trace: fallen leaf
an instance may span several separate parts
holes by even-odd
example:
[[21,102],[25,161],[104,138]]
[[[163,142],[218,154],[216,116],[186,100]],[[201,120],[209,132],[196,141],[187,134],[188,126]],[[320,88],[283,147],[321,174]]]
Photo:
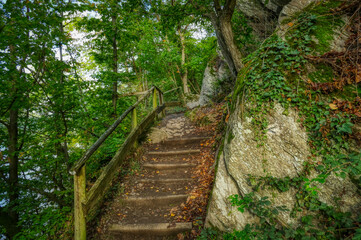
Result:
[[181,233],[177,234],[177,236],[178,240],[184,240],[184,236],[183,233]]
[[333,110],[339,109],[338,108],[335,104],[331,103],[330,105],[329,103],[329,107]]

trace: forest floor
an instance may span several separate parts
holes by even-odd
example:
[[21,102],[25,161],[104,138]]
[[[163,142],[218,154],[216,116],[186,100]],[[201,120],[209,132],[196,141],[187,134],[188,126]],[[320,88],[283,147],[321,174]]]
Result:
[[194,239],[199,235],[204,224],[209,196],[211,191],[214,175],[215,155],[220,136],[217,128],[222,117],[222,104],[212,108],[203,108],[190,115],[193,122],[182,113],[171,114],[162,119],[149,133],[146,140],[140,147],[142,153],[132,166],[133,170],[128,173],[112,192],[112,197],[104,205],[90,234],[90,239]]

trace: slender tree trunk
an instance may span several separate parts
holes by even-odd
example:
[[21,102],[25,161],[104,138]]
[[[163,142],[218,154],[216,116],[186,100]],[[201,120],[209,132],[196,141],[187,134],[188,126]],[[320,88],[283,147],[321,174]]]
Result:
[[242,61],[241,62],[242,57],[241,53],[235,43],[234,38],[231,22],[232,15],[226,15],[221,17],[220,22],[221,30],[223,35],[229,51],[233,60],[237,73],[238,73],[243,66]]
[[[131,61],[133,72],[134,70],[138,83],[137,88],[136,88],[138,92],[142,92],[148,90],[148,87],[143,78],[144,76],[142,68],[137,66],[136,62],[133,56],[132,59],[132,63]],[[141,99],[142,96],[140,95],[136,98]]]
[[117,41],[117,34],[116,19],[116,15],[113,15],[112,17],[112,21],[114,33],[113,40],[113,68],[114,78],[112,95],[113,113],[115,117],[117,113],[117,103],[118,95],[117,91],[118,83],[117,79],[118,67],[118,60]]
[[18,201],[19,195],[18,172],[18,166],[19,162],[17,145],[18,145],[18,109],[10,109],[9,126],[8,130],[9,136],[8,148],[9,150],[9,187],[8,191],[9,201],[9,209],[8,213],[10,218],[9,220],[12,226],[11,229],[11,234],[9,231],[10,238],[20,231],[17,225],[19,220],[19,215],[17,210],[15,210],[19,205]]
[[231,25],[231,16],[221,16],[219,17],[212,13],[211,21],[216,33],[218,43],[221,50],[223,56],[230,70],[233,77],[236,77],[239,71],[243,66],[241,60],[242,56],[236,45],[234,41],[234,37]]
[[0,207],[0,225],[4,227],[6,230],[5,236],[9,239],[13,239],[13,238],[19,231],[18,227],[17,227],[16,223],[12,222],[12,218],[11,215],[8,210],[5,210]]
[[185,60],[186,56],[185,51],[185,39],[180,27],[178,27],[178,32],[180,37],[181,47],[181,79],[183,84],[183,88],[184,94],[188,94],[190,91],[189,92],[188,81],[188,71],[186,67],[185,66]]
[[[61,108],[57,114],[57,115],[61,117],[61,119],[57,117],[57,120],[62,121],[64,126],[63,134],[64,140],[62,144],[60,144],[59,149],[60,150],[67,165],[67,170],[69,171],[71,167],[70,160],[66,138],[68,130],[66,118],[64,110],[64,102],[63,100],[61,104],[62,104]],[[60,78],[60,84],[62,87],[61,94],[61,98],[64,99],[64,90],[63,86],[64,82],[64,73],[63,69],[61,69]],[[59,47],[60,61],[63,62],[63,51],[62,42],[60,42]],[[64,29],[63,22],[61,19],[60,26],[60,32],[63,37],[64,35]],[[63,20],[63,12],[61,12],[61,17]],[[58,134],[62,133],[59,130]]]
[[223,7],[220,6],[219,0],[214,0],[214,12],[207,14],[211,21],[216,33],[218,43],[221,50],[222,54],[225,59],[233,77],[236,78],[239,71],[243,66],[242,61],[241,63],[242,56],[235,43],[232,28],[231,21],[234,11],[236,3],[236,0],[226,0]]
[[[9,164],[8,193],[9,201],[8,214],[10,218],[9,220],[11,223],[11,228],[6,230],[11,231],[9,233],[10,239],[21,230],[18,226],[19,214],[17,208],[19,204],[18,201],[19,196],[18,167],[19,162],[18,143],[18,124],[19,112],[18,107],[16,102],[13,103],[9,111],[8,136],[8,152]],[[17,87],[18,82],[16,73],[17,71],[15,61],[15,50],[14,46],[10,46],[10,51],[13,62],[11,69],[13,73],[11,77],[12,85],[12,98],[17,99],[18,90]]]

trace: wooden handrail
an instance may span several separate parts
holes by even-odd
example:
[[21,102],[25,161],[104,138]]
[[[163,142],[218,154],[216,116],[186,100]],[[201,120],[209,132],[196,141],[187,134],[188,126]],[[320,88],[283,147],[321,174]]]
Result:
[[[97,140],[74,165],[69,173],[74,175],[74,240],[86,240],[86,220],[89,215],[97,210],[111,184],[113,178],[116,174],[118,168],[122,163],[129,149],[137,146],[137,140],[139,136],[147,127],[161,112],[164,117],[164,111],[165,105],[163,97],[163,93],[158,87],[154,86],[149,89],[145,95],[123,113]],[[86,194],[86,162],[127,116],[132,112],[132,131],[110,162],[105,166],[102,172],[90,190]],[[151,113],[150,112],[138,126],[137,119],[136,107],[146,98],[150,95],[152,93],[153,103],[153,109]]]
[[148,90],[146,94],[134,104],[130,107],[112,124],[99,138],[85,153],[74,165],[71,169],[70,172],[71,175],[75,175],[79,170],[93,154],[101,145],[114,131],[118,126],[127,116],[127,115],[135,109],[148,95],[152,93],[152,92],[155,87],[153,86],[152,88]]
[[163,93],[164,94],[166,94],[174,91],[180,89],[180,87],[175,87],[177,88],[174,88]]
[[155,117],[163,110],[165,106],[159,106],[150,113],[138,126],[134,131],[132,131],[124,143],[104,169],[92,187],[88,192],[87,196],[83,204],[83,208],[88,215],[92,215],[101,201],[101,199],[104,195],[110,186],[109,184],[116,173],[118,168],[121,163],[121,159],[125,157],[128,149],[132,147],[137,138],[146,128]]

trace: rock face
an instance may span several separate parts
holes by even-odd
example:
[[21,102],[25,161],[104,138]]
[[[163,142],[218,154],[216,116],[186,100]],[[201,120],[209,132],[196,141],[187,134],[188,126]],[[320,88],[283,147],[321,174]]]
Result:
[[[206,226],[210,226],[215,227],[222,231],[229,231],[232,229],[241,229],[247,224],[256,223],[259,219],[246,210],[244,213],[238,212],[236,208],[231,206],[228,197],[234,194],[242,196],[253,191],[249,181],[249,176],[261,177],[272,176],[279,178],[289,177],[291,178],[299,176],[303,169],[304,164],[311,155],[307,140],[307,134],[297,121],[298,115],[296,111],[290,109],[287,116],[283,115],[284,109],[278,104],[276,104],[270,115],[266,116],[269,123],[267,134],[267,138],[263,147],[257,147],[258,143],[255,139],[256,130],[251,123],[252,118],[246,118],[242,121],[239,115],[239,109],[231,116],[230,120],[229,129],[231,129],[227,134],[226,138],[230,142],[225,142],[224,155],[219,160],[215,183],[207,215]],[[327,179],[326,183],[319,185],[319,199],[327,204],[340,207],[342,211],[359,211],[360,205],[360,196],[355,185],[348,179],[341,179],[331,174]],[[273,207],[280,206],[285,206],[291,210],[294,206],[296,200],[294,196],[296,190],[291,188],[289,191],[282,193],[276,190],[264,188],[256,193],[256,197],[260,198],[265,196],[269,197]],[[295,224],[298,219],[290,218],[290,212],[282,212],[278,217],[279,222],[286,224]],[[335,197],[340,197],[339,201],[335,202]],[[315,172],[310,174],[316,176]]]
[[237,0],[237,9],[243,13],[248,20],[248,23],[253,30],[253,34],[256,38],[256,39],[261,41],[268,37],[275,30],[277,23],[277,13],[265,7],[261,1],[253,0],[252,1],[248,0]]
[[254,31],[254,35],[260,40],[267,38],[276,28],[278,24],[284,20],[293,16],[298,12],[302,11],[306,7],[312,3],[319,1],[320,0],[255,0],[238,0],[237,5],[238,9],[247,17],[249,25],[251,26]]
[[[285,33],[289,27],[289,25],[285,24],[287,19],[292,19],[296,14],[300,12],[308,6],[313,3],[319,2],[319,0],[292,0],[289,4],[285,5],[279,15],[278,20],[280,28],[277,34],[282,37]],[[330,43],[330,51],[342,52],[346,50],[345,45],[346,41],[350,35],[350,31],[346,28],[341,27],[334,29],[333,39]],[[342,20],[345,24],[349,21],[349,17],[343,15]],[[317,43],[319,39],[312,39]]]
[[230,74],[226,63],[219,57],[217,57],[215,63],[209,63],[205,70],[203,79],[202,84],[200,96],[198,101],[189,103],[187,105],[188,108],[194,108],[199,106],[203,106],[211,102],[211,99],[224,90],[220,86],[216,86],[218,81],[219,83],[226,82],[230,79]]
[[[285,109],[277,103],[266,117],[268,123],[267,138],[264,142],[264,146],[259,147],[259,141],[256,140],[257,130],[252,124],[252,117],[240,118],[241,106],[236,104],[236,109],[229,119],[228,130],[226,134],[223,153],[219,159],[215,182],[209,205],[208,213],[206,221],[206,227],[215,227],[222,231],[230,231],[242,229],[248,224],[256,223],[260,220],[252,213],[246,210],[242,213],[238,211],[236,207],[232,207],[229,199],[230,195],[237,194],[241,196],[253,192],[250,176],[257,178],[271,176],[278,178],[293,178],[301,175],[305,164],[312,155],[309,147],[307,133],[298,121],[298,113],[292,109],[288,109],[288,114],[284,115]],[[309,186],[318,188],[318,199],[322,202],[341,210],[355,214],[361,211],[361,199],[360,192],[348,177],[344,179],[332,174],[326,178],[325,183],[312,182]],[[239,0],[238,5],[248,18],[258,19],[262,12],[269,16],[275,14],[279,17],[277,21],[279,23],[301,11],[316,0],[269,1],[267,5],[265,0],[253,1]],[[259,199],[267,196],[271,202],[271,207],[283,206],[292,211],[296,202],[295,194],[298,189],[291,188],[285,192],[266,187],[255,192],[255,197]],[[300,218],[308,213],[305,212],[300,213],[294,218],[290,217],[290,212],[282,212],[277,216],[280,224],[296,226],[300,222]],[[347,35],[340,37],[341,31],[334,29],[334,41],[330,42],[330,49],[336,51],[343,51]],[[319,174],[312,169],[308,179],[316,178]],[[284,24],[278,33],[281,37],[288,25]],[[361,132],[357,130],[355,125],[354,132]]]
[[291,0],[261,0],[261,1],[264,5],[267,8],[278,14],[282,9],[283,7],[291,2]]
[[230,232],[235,229],[240,230],[244,227],[246,223],[250,223],[257,222],[258,218],[246,211],[242,214],[238,211],[236,207],[231,206],[230,202],[227,198],[231,195],[238,194],[238,187],[237,185],[228,173],[226,168],[224,154],[221,154],[218,165],[215,184],[213,188],[212,195],[211,199],[209,203],[208,212],[206,220],[205,227],[214,227],[224,232]]
[[319,1],[317,0],[293,0],[288,3],[290,4],[285,5],[282,9],[279,16],[279,23],[283,22],[281,21],[289,17],[293,16],[298,12],[299,12],[312,3]]

